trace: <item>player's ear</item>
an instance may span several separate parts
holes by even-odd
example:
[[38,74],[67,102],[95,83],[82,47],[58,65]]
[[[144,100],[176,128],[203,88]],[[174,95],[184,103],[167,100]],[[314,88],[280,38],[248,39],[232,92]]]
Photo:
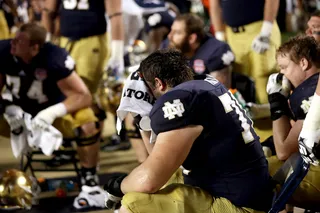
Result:
[[196,42],[197,40],[197,35],[194,33],[193,33],[189,35],[189,43],[192,44]]
[[302,58],[300,61],[300,67],[301,67],[303,71],[308,71],[306,70],[310,69],[311,65],[309,61],[305,58]]
[[158,78],[155,78],[155,87],[159,89],[161,91],[165,91],[166,90],[166,86],[165,82]]
[[40,49],[40,48],[39,44],[36,44],[31,46],[32,55],[37,55]]

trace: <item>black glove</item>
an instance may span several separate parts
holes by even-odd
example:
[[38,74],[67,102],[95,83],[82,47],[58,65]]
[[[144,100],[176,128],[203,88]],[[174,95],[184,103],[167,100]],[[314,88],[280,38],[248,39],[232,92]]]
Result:
[[116,209],[120,208],[122,198],[124,195],[121,190],[121,183],[123,180],[127,175],[128,174],[122,174],[120,175],[116,175],[110,178],[107,183],[108,184],[104,185],[104,189],[107,193],[107,196],[105,200],[105,205],[107,209]]

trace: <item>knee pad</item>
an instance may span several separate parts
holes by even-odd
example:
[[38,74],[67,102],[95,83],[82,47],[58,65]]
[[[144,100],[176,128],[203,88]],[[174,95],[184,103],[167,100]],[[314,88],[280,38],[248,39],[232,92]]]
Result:
[[87,137],[84,136],[80,137],[80,136],[76,138],[77,147],[78,146],[80,147],[87,146],[94,144],[98,142],[100,138],[101,133],[99,130],[99,132],[91,136],[87,136]]
[[98,118],[98,121],[104,121],[107,117],[105,110],[101,109],[98,105],[95,104],[92,108],[96,117]]

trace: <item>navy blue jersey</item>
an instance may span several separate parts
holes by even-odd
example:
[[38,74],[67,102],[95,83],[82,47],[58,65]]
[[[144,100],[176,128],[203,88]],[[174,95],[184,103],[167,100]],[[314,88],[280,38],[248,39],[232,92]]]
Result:
[[317,85],[319,76],[319,73],[317,73],[307,79],[303,82],[296,88],[293,91],[289,99],[290,106],[293,116],[294,121],[300,120],[304,120],[308,111],[309,110],[312,99],[316,90]]
[[232,27],[237,27],[249,24],[254,22],[263,20],[264,12],[264,6],[265,0],[220,0],[220,2],[222,9],[223,19],[226,24]]
[[224,42],[220,41],[213,37],[209,36],[207,36],[198,49],[195,54],[190,60],[190,67],[193,68],[194,72],[197,74],[208,74],[211,72],[220,70],[230,65],[234,62],[235,58],[235,57],[228,44]]
[[215,79],[207,77],[207,80],[194,80],[183,83],[175,87],[158,99],[155,104],[150,114],[152,130],[157,134],[191,125],[199,125],[203,126],[203,130],[201,134],[194,143],[189,154],[183,164],[184,168],[192,171],[187,175],[185,175],[185,183],[203,188],[214,196],[228,198],[234,205],[253,208],[258,210],[269,208],[264,205],[272,195],[272,189],[268,187],[270,179],[267,161],[262,150],[259,139],[252,127],[252,121],[246,116],[245,112],[232,95],[227,90],[224,86]]
[[165,7],[165,2],[162,0],[133,0],[137,3],[136,4],[143,8],[152,8]]
[[26,64],[19,59],[10,54],[10,40],[2,40],[0,43],[0,54],[1,74],[5,77],[6,89],[5,95],[10,95],[10,99],[12,98],[13,103],[20,106],[24,111],[29,113],[34,116],[41,110],[64,100],[66,98],[59,89],[57,85],[58,81],[67,77],[71,74],[74,69],[74,61],[65,50],[47,42],[44,46],[43,46],[38,55],[34,57],[30,64]]
[[62,36],[70,38],[73,40],[77,40],[83,38],[91,36],[100,35],[105,33],[107,29],[107,25],[105,15],[105,7],[104,0],[62,0],[61,9],[59,14],[60,16],[60,32]]

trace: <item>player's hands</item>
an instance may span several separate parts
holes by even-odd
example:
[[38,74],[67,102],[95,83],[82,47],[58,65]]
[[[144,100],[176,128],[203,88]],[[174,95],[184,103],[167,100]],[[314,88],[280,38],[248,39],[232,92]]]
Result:
[[288,104],[288,97],[290,93],[291,88],[291,84],[290,82],[283,74],[279,73],[275,73],[275,74],[270,75],[268,80],[267,87],[268,99],[270,106],[270,116],[273,121],[278,119],[282,116],[285,115],[289,117],[291,117],[292,114]]
[[292,87],[291,83],[283,74],[279,73],[275,73],[270,75],[268,81],[266,90],[269,95],[276,93],[279,93],[285,97],[288,98],[289,95]]
[[121,183],[126,176],[128,176],[125,174],[121,174],[123,175],[117,175],[109,179],[106,185],[104,185],[104,189],[107,193],[107,195],[105,199],[105,205],[107,209],[116,209],[120,208],[122,198],[124,195],[121,190]]
[[112,76],[116,78],[114,79],[117,80],[124,78],[124,56],[123,58],[124,50],[123,52],[124,46],[124,42],[120,40],[113,40],[111,43],[111,48],[112,54],[111,52],[111,57],[108,62],[106,69],[106,71],[108,74],[108,76]]
[[18,106],[14,105],[10,105],[5,108],[5,110],[4,117],[7,121],[10,127],[11,131],[14,131],[20,129],[24,124],[24,111]]
[[252,43],[252,49],[256,52],[260,54],[264,53],[266,51],[270,48],[270,38],[273,24],[271,22],[265,21],[264,20],[261,31],[254,39]]
[[54,121],[55,119],[63,116],[67,114],[67,110],[64,104],[63,103],[60,103],[53,105],[41,111],[37,114],[33,120],[33,124],[36,126],[40,127],[44,127],[44,124],[51,125]]
[[302,130],[299,136],[299,150],[303,159],[308,163],[310,163],[314,165],[319,165],[318,159],[320,159],[320,129],[314,131],[302,129]]

